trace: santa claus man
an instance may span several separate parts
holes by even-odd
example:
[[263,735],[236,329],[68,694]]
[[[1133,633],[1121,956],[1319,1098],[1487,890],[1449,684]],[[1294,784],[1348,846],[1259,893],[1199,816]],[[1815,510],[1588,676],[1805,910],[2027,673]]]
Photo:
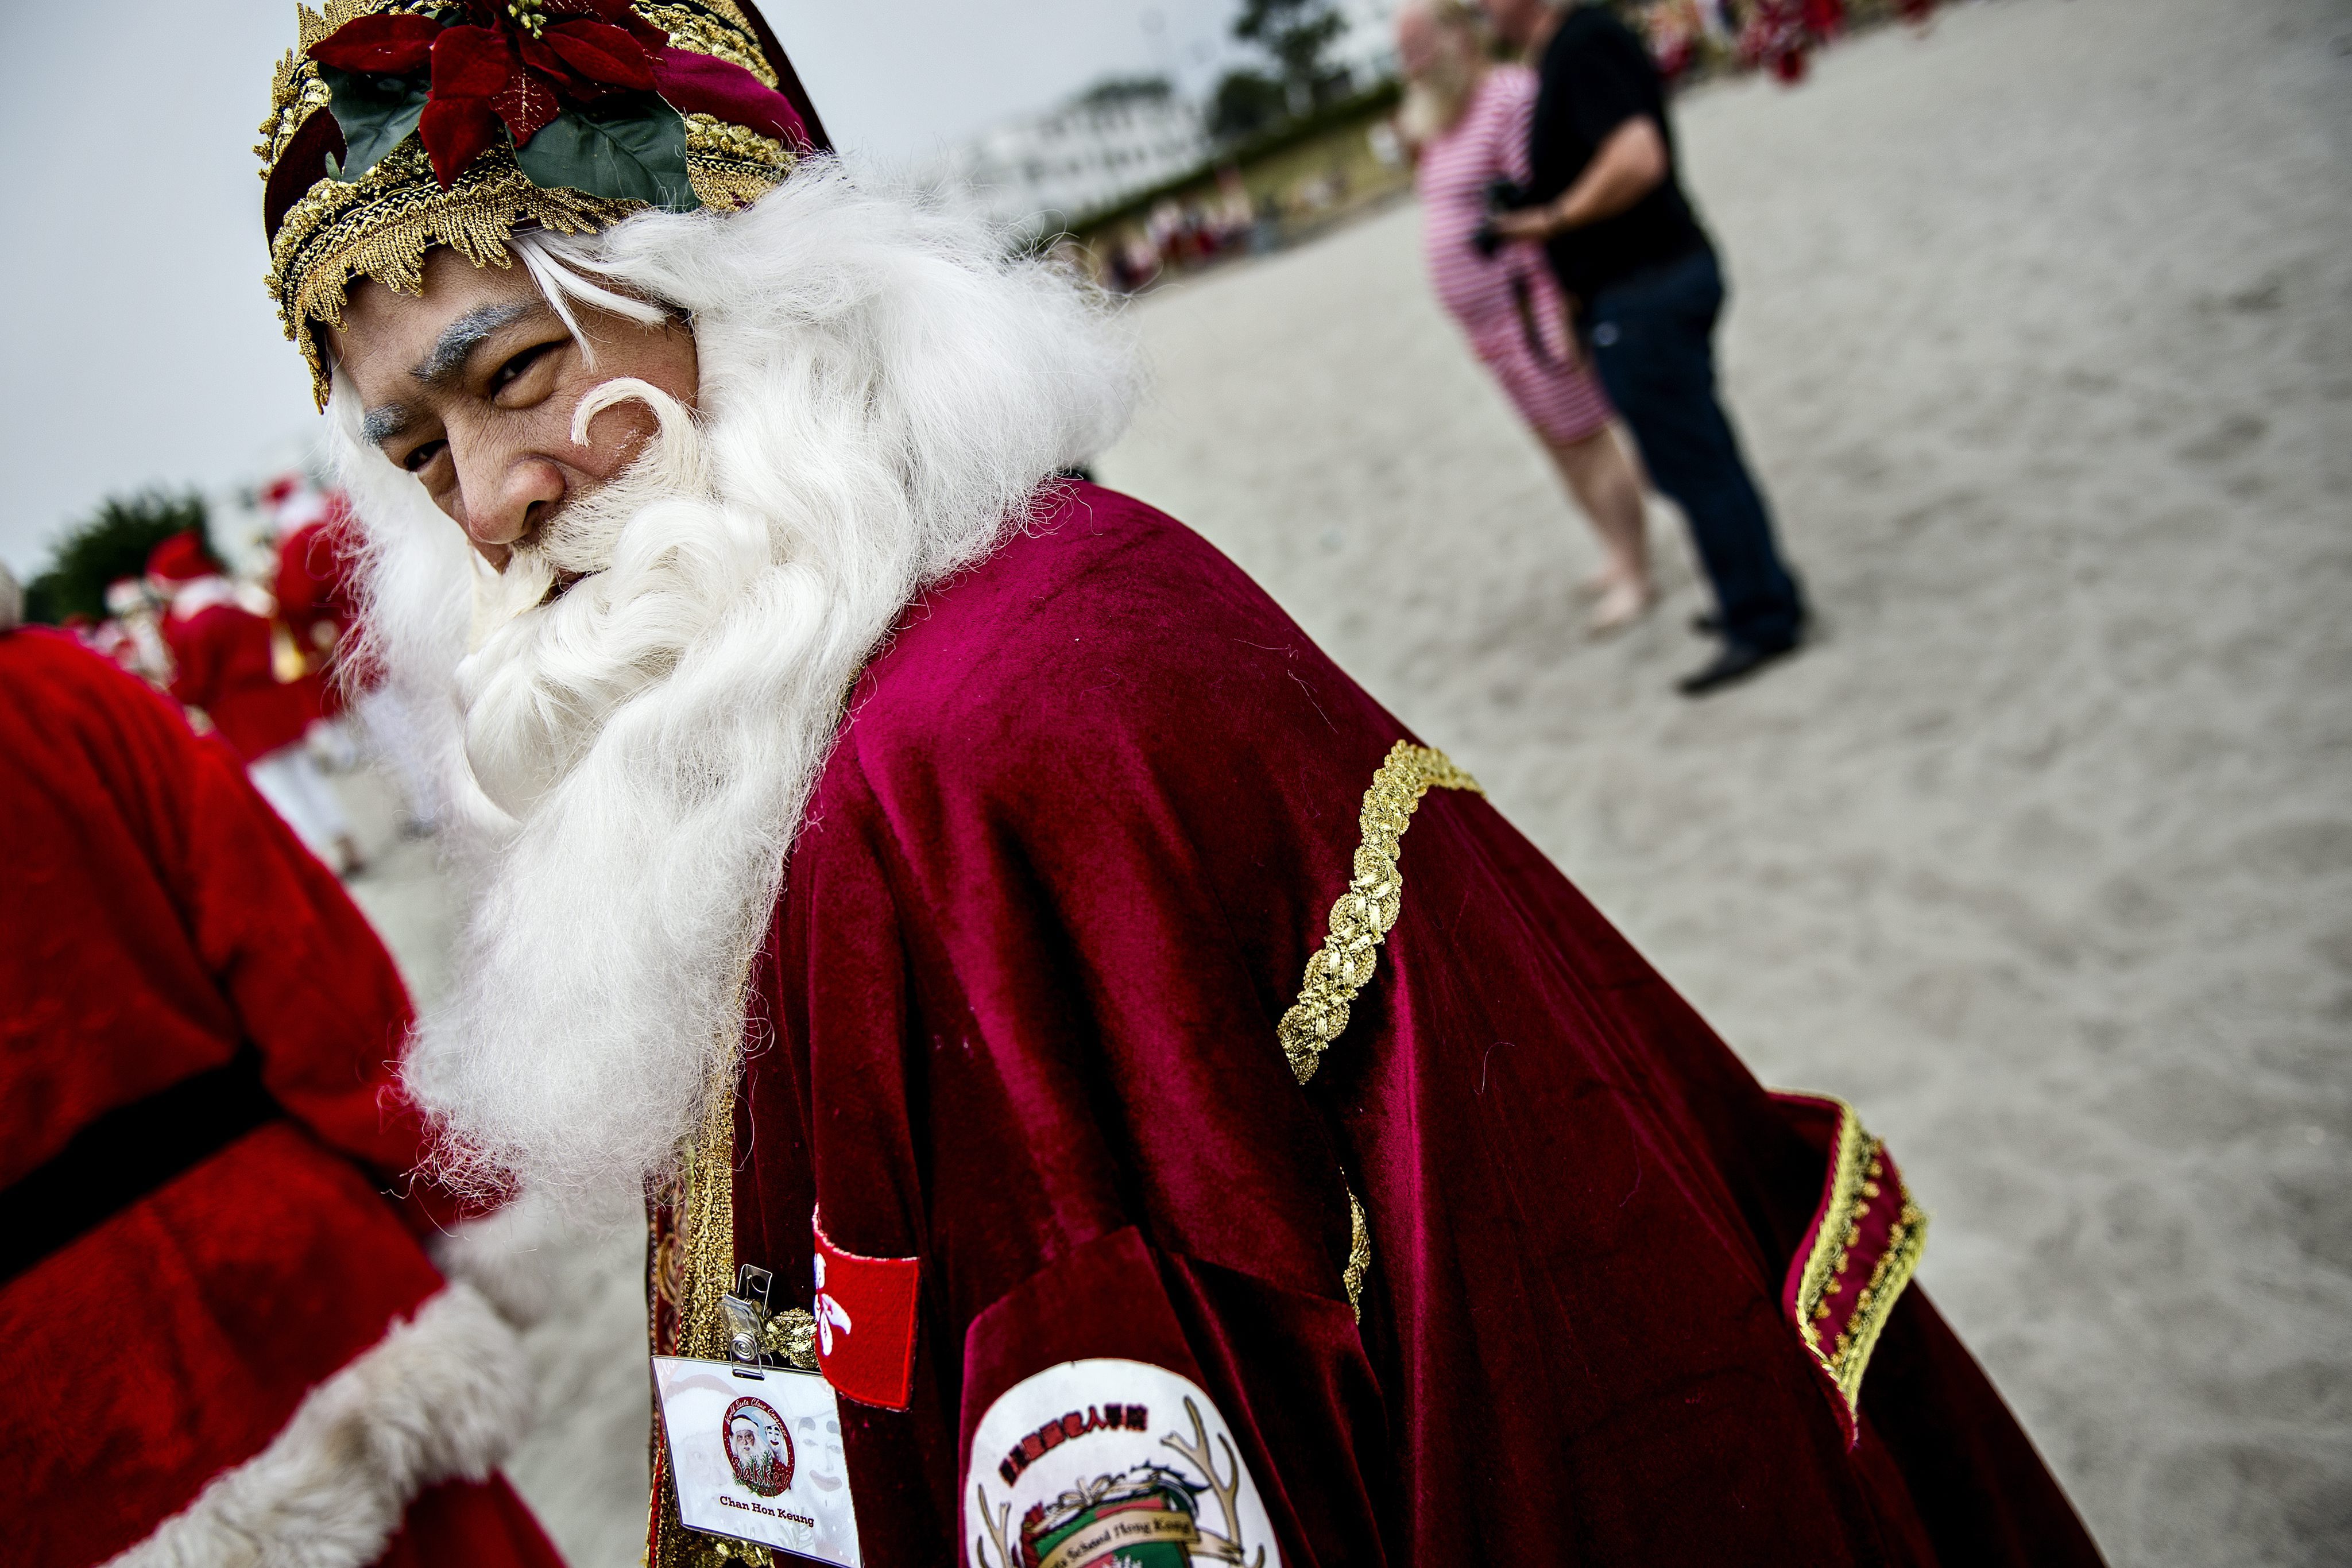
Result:
[[[1997,1395],[1909,1279],[1925,1228],[1893,1157],[1838,1101],[1770,1095],[1449,759],[1410,737],[1240,572],[1180,524],[1120,494],[1053,479],[1118,434],[1137,387],[1129,347],[1094,297],[977,225],[869,183],[833,159],[787,63],[748,4],[353,7],[306,21],[264,131],[274,292],[327,408],[372,552],[368,623],[388,671],[435,715],[480,876],[454,998],[414,1038],[404,1080],[438,1120],[443,1176],[530,1184],[584,1204],[651,1192],[656,1350],[819,1365],[835,1393],[865,1563],[1079,1562],[1134,1542],[1172,1563],[2093,1563],[2093,1546]],[[710,1465],[656,1449],[656,1562],[709,1561],[724,1433],[709,1422]]]
[[320,677],[321,710],[349,749],[353,740],[341,727],[355,723],[373,758],[387,765],[404,799],[406,836],[433,832],[438,813],[435,780],[417,757],[413,723],[398,694],[383,682],[380,672],[362,655],[356,628],[360,557],[363,546],[343,495],[318,490],[301,475],[286,475],[265,486],[259,499],[278,532],[275,597],[278,614]]
[[355,563],[346,537],[348,507],[340,497],[320,494],[298,474],[279,476],[262,487],[257,501],[276,537],[277,565],[272,584],[276,620],[288,631],[295,650],[307,667],[326,676],[318,686],[320,716],[331,719],[343,713],[349,683],[333,677],[337,647],[354,614]]
[[152,551],[146,567],[148,583],[167,604],[161,629],[173,664],[170,690],[184,705],[201,712],[243,762],[256,787],[314,853],[347,876],[363,869],[348,817],[305,746],[306,732],[320,714],[320,677],[298,656],[281,665],[270,620],[240,604],[235,586],[214,561],[200,535],[189,531],[163,540]]
[[[0,1359],[7,1563],[33,1567],[260,1565],[555,1568],[560,1560],[495,1469],[529,1418],[531,1385],[520,1340],[480,1289],[444,1279],[424,1245],[458,1215],[449,1195],[403,1176],[421,1155],[421,1124],[390,1080],[409,1006],[392,962],[340,886],[273,814],[223,747],[196,737],[167,698],[60,633],[15,629],[14,585],[0,573],[0,820],[7,822],[8,866],[0,886]],[[473,1232],[453,1247],[479,1253],[495,1240]]]

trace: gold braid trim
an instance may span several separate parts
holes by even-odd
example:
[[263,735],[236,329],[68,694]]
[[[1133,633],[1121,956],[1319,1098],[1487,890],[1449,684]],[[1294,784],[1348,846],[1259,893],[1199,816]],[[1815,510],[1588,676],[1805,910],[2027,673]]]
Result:
[[[1350,885],[1331,908],[1327,941],[1308,961],[1300,996],[1278,1023],[1278,1040],[1297,1080],[1303,1084],[1314,1076],[1321,1054],[1347,1026],[1349,1006],[1377,970],[1377,950],[1401,913],[1402,874],[1398,865],[1401,840],[1423,795],[1432,787],[1466,789],[1483,794],[1480,785],[1440,751],[1399,741],[1391,747],[1364,797],[1359,817],[1362,839],[1355,853]],[[1372,1258],[1367,1214],[1350,1185],[1348,1188],[1351,1241],[1340,1279],[1352,1312],[1360,1322],[1360,1299]]]
[[315,111],[328,110],[331,94],[311,61],[290,50],[279,60],[273,73],[270,110],[257,131],[263,140],[252,150],[262,162],[258,175],[265,183],[302,123]]
[[746,208],[776,186],[795,165],[795,154],[783,143],[747,128],[699,112],[685,116],[688,173],[696,195],[707,206],[725,212]]
[[592,196],[568,188],[543,189],[531,183],[503,144],[483,154],[445,192],[438,185],[422,146],[412,136],[354,183],[321,178],[289,211],[272,246],[272,269],[267,283],[278,304],[286,336],[296,342],[312,373],[315,398],[323,410],[329,391],[328,373],[312,326],[341,327],[350,283],[357,276],[372,278],[400,293],[422,293],[424,256],[436,246],[448,246],[478,267],[512,265],[506,245],[518,227],[537,226],[565,234],[592,233],[645,207],[645,203]]
[[1342,1283],[1353,1314],[1360,1322],[1360,1297],[1371,1260],[1371,1246],[1366,1212],[1350,1186],[1348,1190],[1351,1229],[1349,1254],[1342,1271]]
[[670,3],[639,4],[636,8],[642,16],[667,32],[674,45],[723,59],[746,70],[773,90],[779,82],[746,19],[726,0],[714,0],[714,4]]
[[1398,741],[1391,750],[1363,798],[1360,819],[1362,839],[1353,856],[1353,873],[1347,891],[1331,906],[1327,941],[1308,960],[1300,996],[1280,1020],[1277,1039],[1297,1078],[1302,1084],[1313,1078],[1321,1055],[1347,1027],[1350,1004],[1375,975],[1379,947],[1401,913],[1402,876],[1398,862],[1400,841],[1423,795],[1433,787],[1484,792],[1475,779],[1437,750]]
[[1927,1219],[1926,1214],[1906,1197],[1889,1233],[1889,1247],[1881,1256],[1858,1300],[1856,1314],[1833,1343],[1830,1369],[1851,1408],[1858,1408],[1859,1389],[1871,1355],[1897,1300],[1909,1282],[1923,1254]]
[[734,1097],[731,1083],[713,1089],[697,1139],[684,1153],[679,1174],[681,1261],[677,1290],[677,1342],[675,1354],[723,1361],[729,1358],[729,1333],[720,1300],[735,1289],[735,1244],[732,1228],[732,1173]]
[[[674,1192],[678,1256],[670,1276],[677,1329],[670,1354],[715,1360],[729,1359],[729,1335],[720,1302],[735,1287],[735,1246],[732,1226],[733,1085],[728,1081],[713,1087],[698,1132],[683,1154]],[[774,1561],[764,1547],[687,1529],[682,1523],[665,1437],[656,1410],[651,1568],[702,1568],[730,1561],[770,1566]]]
[[1825,1300],[1831,1281],[1843,1272],[1856,1205],[1870,1160],[1872,1142],[1849,1106],[1840,1105],[1836,1145],[1832,1157],[1831,1195],[1815,1241],[1801,1274],[1797,1301],[1800,1333],[1825,1364],[1829,1357],[1821,1353],[1815,1322],[1831,1314]]
[[1843,1289],[1851,1249],[1861,1241],[1859,1225],[1873,1203],[1883,1197],[1883,1143],[1865,1132],[1851,1107],[1841,1104],[1830,1196],[1813,1247],[1801,1276],[1796,1306],[1797,1327],[1807,1348],[1827,1372],[1852,1413],[1858,1410],[1859,1391],[1872,1354],[1893,1308],[1913,1275],[1924,1249],[1927,1218],[1898,1183],[1895,1196],[1901,1204],[1885,1246],[1845,1326],[1825,1348],[1818,1324],[1834,1315],[1827,1298]]

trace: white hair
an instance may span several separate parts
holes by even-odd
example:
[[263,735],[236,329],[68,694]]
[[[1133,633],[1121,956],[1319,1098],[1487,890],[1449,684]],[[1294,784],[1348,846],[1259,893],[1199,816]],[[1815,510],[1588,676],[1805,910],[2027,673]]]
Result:
[[[789,849],[856,677],[910,601],[1022,528],[1056,472],[1092,457],[1123,429],[1139,384],[1129,341],[1097,293],[1045,264],[1018,257],[981,221],[853,180],[829,160],[814,160],[748,212],[641,214],[595,236],[518,235],[517,253],[561,314],[583,304],[638,316],[683,313],[695,335],[700,385],[692,414],[643,382],[607,382],[582,402],[573,431],[611,401],[642,398],[658,415],[661,435],[623,476],[564,508],[501,575],[483,564],[414,481],[361,442],[355,395],[339,377],[332,403],[340,465],[368,538],[366,637],[404,696],[452,795],[454,833],[475,887],[451,998],[423,1020],[404,1059],[404,1082],[437,1124],[440,1173],[478,1189],[519,1179],[565,1202],[601,1204],[666,1174],[712,1088],[734,1071],[742,1047],[744,975],[767,928]],[[551,582],[589,573],[552,598]]]
[[1409,144],[1418,148],[1454,129],[1462,120],[1487,68],[1487,41],[1483,16],[1465,0],[1409,0],[1398,11],[1395,23],[1401,32],[1410,17],[1423,18],[1437,30],[1438,41],[1435,56],[1425,70],[1407,73],[1403,99],[1397,116],[1397,128]]

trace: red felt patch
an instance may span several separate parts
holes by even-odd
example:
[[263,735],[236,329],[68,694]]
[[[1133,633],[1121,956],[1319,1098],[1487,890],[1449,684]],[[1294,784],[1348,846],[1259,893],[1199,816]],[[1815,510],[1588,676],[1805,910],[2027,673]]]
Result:
[[920,1270],[919,1258],[872,1258],[842,1249],[825,1235],[819,1213],[814,1223],[814,1276],[818,1358],[823,1374],[838,1392],[864,1404],[901,1411],[908,1407],[916,1333],[916,1299]]

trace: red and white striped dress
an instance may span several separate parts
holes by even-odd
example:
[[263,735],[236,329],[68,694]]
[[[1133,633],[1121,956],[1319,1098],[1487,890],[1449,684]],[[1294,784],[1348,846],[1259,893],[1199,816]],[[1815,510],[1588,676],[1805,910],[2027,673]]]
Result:
[[1486,188],[1497,176],[1523,183],[1529,177],[1528,137],[1538,83],[1533,71],[1520,65],[1499,65],[1487,71],[1457,123],[1425,144],[1414,178],[1422,206],[1425,253],[1435,293],[1527,422],[1549,442],[1567,444],[1603,428],[1612,413],[1600,384],[1574,361],[1563,298],[1538,245],[1525,241],[1503,246],[1490,260],[1471,241],[1485,216]]

